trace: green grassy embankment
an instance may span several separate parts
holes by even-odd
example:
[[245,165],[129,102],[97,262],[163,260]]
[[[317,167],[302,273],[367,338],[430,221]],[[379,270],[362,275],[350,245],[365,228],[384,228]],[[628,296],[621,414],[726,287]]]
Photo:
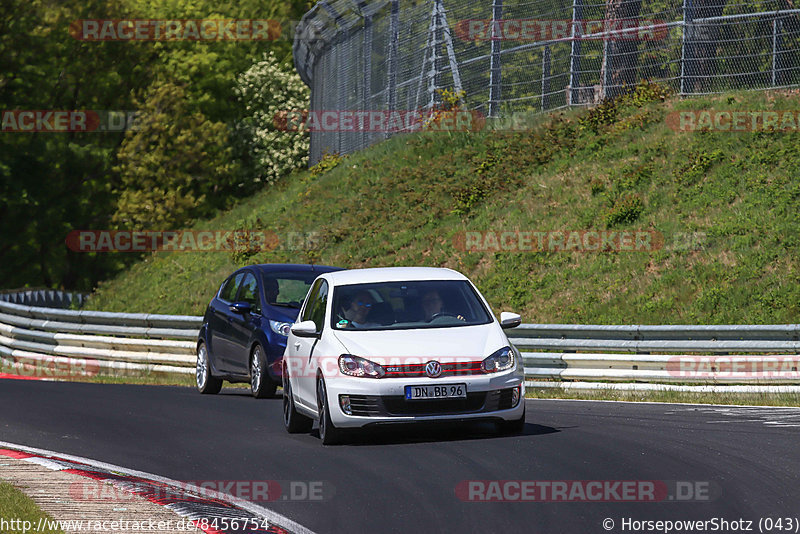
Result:
[[[668,114],[683,110],[800,110],[799,92],[766,93],[752,92],[684,100],[659,94],[659,89],[646,86],[620,102],[585,111],[559,113],[543,119],[527,132],[427,133],[396,137],[345,159],[338,167],[318,175],[303,171],[208,220],[198,222],[194,228],[272,230],[285,242],[289,232],[313,233],[316,248],[286,246],[252,255],[223,252],[155,253],[99,287],[86,308],[111,311],[200,314],[222,279],[236,267],[253,262],[314,262],[347,267],[418,265],[452,267],[471,277],[496,309],[518,311],[528,323],[794,323],[800,316],[800,134],[781,132],[675,132],[667,125]],[[587,252],[469,252],[458,247],[465,231],[650,230],[663,237],[663,246],[651,251]]]

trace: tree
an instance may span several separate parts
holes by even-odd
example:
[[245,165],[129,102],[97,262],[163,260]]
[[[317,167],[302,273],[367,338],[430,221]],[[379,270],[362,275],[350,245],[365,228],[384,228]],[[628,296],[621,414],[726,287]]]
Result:
[[286,131],[275,126],[287,112],[302,111],[308,107],[309,90],[292,67],[281,66],[274,53],[264,54],[262,60],[252,65],[238,80],[237,93],[245,108],[245,116],[240,129],[241,140],[247,153],[251,154],[253,168],[252,175],[257,182],[271,183],[307,163],[309,146],[308,133],[304,129]]
[[146,98],[140,105],[140,116],[136,129],[128,132],[118,154],[119,165],[116,169],[121,177],[117,207],[113,220],[118,226],[139,229],[165,229],[184,224],[190,219],[209,212],[209,203],[204,203],[208,195],[227,188],[231,178],[230,148],[228,144],[228,127],[223,123],[208,120],[201,112],[188,110],[185,88],[170,82],[158,82],[150,87]]

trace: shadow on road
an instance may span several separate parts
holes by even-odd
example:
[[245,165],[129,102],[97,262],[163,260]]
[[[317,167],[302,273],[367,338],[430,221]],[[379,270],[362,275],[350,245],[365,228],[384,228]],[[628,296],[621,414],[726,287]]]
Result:
[[[461,423],[420,424],[398,425],[354,430],[349,432],[344,444],[352,446],[425,443],[496,439],[506,440],[513,439],[522,439],[559,432],[557,428],[530,423],[526,423],[522,433],[514,435],[498,435],[494,423],[489,422]],[[318,437],[316,429],[312,434]]]

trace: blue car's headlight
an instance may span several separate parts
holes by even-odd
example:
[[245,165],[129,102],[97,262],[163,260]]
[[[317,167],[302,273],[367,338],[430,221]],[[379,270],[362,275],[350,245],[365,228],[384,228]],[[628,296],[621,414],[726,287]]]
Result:
[[504,347],[483,360],[481,366],[482,370],[486,373],[491,373],[504,371],[512,368],[515,364],[515,359],[513,350],[509,347]]
[[272,330],[275,333],[283,336],[288,337],[292,323],[282,322],[271,320],[268,321]]

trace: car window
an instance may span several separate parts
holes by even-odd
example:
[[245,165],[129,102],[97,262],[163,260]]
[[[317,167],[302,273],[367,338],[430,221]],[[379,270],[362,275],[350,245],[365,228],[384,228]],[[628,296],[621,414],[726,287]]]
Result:
[[262,273],[260,282],[267,302],[271,305],[299,309],[313,282],[320,272],[310,271],[290,271],[270,270]]
[[239,273],[231,277],[230,277],[223,287],[218,297],[226,301],[233,302],[233,301],[241,283],[244,273]]
[[260,313],[260,301],[257,281],[253,273],[247,272],[241,284],[236,301],[248,302],[252,307],[254,312]]
[[485,324],[493,320],[470,283],[460,280],[435,280],[431,281],[402,281],[338,286],[334,289],[331,324],[335,329],[362,330],[437,328],[468,326]]
[[328,283],[324,280],[320,278],[314,285],[308,297],[305,308],[302,314],[302,321],[311,320],[316,324],[318,333],[322,331],[328,295]]
[[320,279],[314,285],[309,293],[306,301],[304,310],[302,312],[301,320],[304,321],[311,320],[313,308],[323,281],[324,280]]
[[328,284],[323,280],[321,283],[320,288],[313,302],[313,306],[311,311],[310,320],[314,321],[317,327],[317,332],[321,332],[323,328],[328,295]]

